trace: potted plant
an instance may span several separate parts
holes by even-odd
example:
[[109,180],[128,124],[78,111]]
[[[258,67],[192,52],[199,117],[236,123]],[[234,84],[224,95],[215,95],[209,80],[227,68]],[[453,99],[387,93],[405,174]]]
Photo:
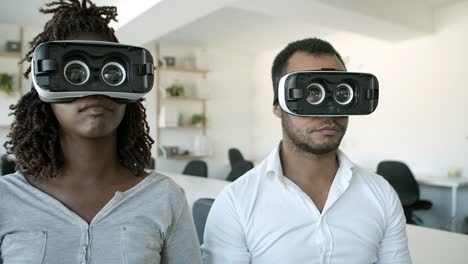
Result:
[[170,86],[166,88],[166,92],[170,95],[169,96],[177,97],[178,96],[184,96],[185,93],[183,85],[178,81],[177,81],[171,85]]
[[196,126],[205,126],[206,124],[207,119],[205,115],[201,114],[194,114],[191,119],[191,125]]
[[4,92],[9,95],[13,93],[14,92],[13,85],[13,76],[10,75],[5,73],[0,73],[0,91]]

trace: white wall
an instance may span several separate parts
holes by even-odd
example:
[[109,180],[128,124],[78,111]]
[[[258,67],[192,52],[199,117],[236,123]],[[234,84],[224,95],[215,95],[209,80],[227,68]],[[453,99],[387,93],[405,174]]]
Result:
[[[438,10],[435,14],[436,32],[429,36],[402,42],[386,42],[351,33],[341,32],[323,37],[332,43],[347,61],[348,71],[368,71],[373,73],[379,78],[381,93],[378,109],[372,115],[351,117],[347,133],[341,146],[352,160],[364,167],[375,170],[379,161],[386,159],[404,160],[416,175],[428,175],[446,177],[449,166],[462,169],[464,177],[468,177],[468,92],[467,82],[468,70],[467,64],[468,24],[468,1],[451,7]],[[254,80],[255,94],[254,99],[253,152],[256,159],[263,159],[280,138],[280,123],[271,112],[272,89],[269,71],[274,57],[282,47],[261,52],[255,55],[255,75],[259,77]],[[461,215],[468,214],[468,207],[461,204]],[[449,214],[448,199],[442,210]],[[446,226],[442,222],[433,225]]]
[[[177,73],[161,72],[161,87],[165,88],[177,79],[188,88],[196,88],[200,97],[208,98],[207,105],[207,134],[212,151],[212,157],[205,159],[208,163],[209,177],[218,178],[225,178],[230,170],[228,161],[227,150],[232,147],[239,148],[247,158],[252,157],[251,148],[252,105],[250,96],[253,90],[251,86],[252,61],[251,56],[244,54],[237,54],[227,50],[206,49],[194,46],[177,43],[160,43],[160,52],[161,56],[176,56],[176,61],[182,56],[195,56],[198,68],[210,70],[205,79],[189,73],[185,74]],[[192,146],[195,135],[200,135],[199,131],[187,130],[161,130],[161,143],[167,145],[167,141],[187,147]],[[188,160],[171,160],[160,158],[156,162],[157,170],[162,171],[181,172]],[[156,103],[155,90],[147,98],[148,117],[151,127],[151,136],[156,139]],[[154,50],[155,43],[145,46]],[[153,155],[157,152],[156,143],[153,148]]]

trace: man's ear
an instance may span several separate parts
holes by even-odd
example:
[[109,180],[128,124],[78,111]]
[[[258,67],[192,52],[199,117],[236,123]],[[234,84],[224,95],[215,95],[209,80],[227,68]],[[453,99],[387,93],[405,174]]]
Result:
[[277,103],[273,105],[273,111],[274,115],[278,117],[279,118],[281,118],[282,112],[281,108],[278,103]]

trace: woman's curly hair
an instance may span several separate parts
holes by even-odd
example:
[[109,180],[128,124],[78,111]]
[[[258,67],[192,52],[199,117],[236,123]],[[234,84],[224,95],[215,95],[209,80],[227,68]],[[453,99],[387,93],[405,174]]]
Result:
[[[15,119],[11,126],[11,130],[8,136],[9,140],[4,145],[8,154],[13,154],[16,158],[16,169],[21,171],[25,175],[36,180],[56,177],[64,161],[60,145],[59,132],[59,125],[50,104],[41,101],[36,91],[33,89],[21,98],[16,105],[9,106]],[[115,7],[98,7],[89,0],[61,0],[46,4],[49,9],[40,9],[41,13],[48,14],[53,13],[53,18],[47,22],[42,33],[38,34],[30,43],[32,48],[21,62],[31,61],[34,49],[43,42],[67,39],[76,34],[83,33],[95,33],[110,41],[117,42],[113,29],[108,25],[112,19],[116,22],[117,12]],[[146,110],[142,103],[142,99],[134,103],[127,104],[124,117],[117,130],[118,155],[122,165],[130,170],[136,176],[141,175],[144,169],[149,165],[151,158],[151,147],[154,142],[149,133],[149,128],[146,118]],[[32,68],[28,67],[25,73],[26,79]]]

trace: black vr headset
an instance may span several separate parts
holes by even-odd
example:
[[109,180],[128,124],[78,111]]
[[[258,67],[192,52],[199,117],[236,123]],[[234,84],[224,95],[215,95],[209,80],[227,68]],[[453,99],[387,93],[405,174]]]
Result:
[[31,65],[32,79],[32,84],[38,93],[41,100],[49,103],[68,102],[78,98],[90,95],[105,95],[123,103],[134,102],[141,98],[152,89],[154,77],[154,70],[153,59],[150,53],[144,48],[110,42],[90,41],[55,41],[43,43],[38,46],[33,53]]
[[374,75],[367,73],[362,73],[339,71],[331,69],[323,69],[318,71],[304,71],[292,72],[283,76],[280,80],[278,86],[278,97],[279,104],[283,111],[293,115],[302,116],[335,116],[364,115],[372,113],[376,108],[378,104],[379,90],[378,80]]

